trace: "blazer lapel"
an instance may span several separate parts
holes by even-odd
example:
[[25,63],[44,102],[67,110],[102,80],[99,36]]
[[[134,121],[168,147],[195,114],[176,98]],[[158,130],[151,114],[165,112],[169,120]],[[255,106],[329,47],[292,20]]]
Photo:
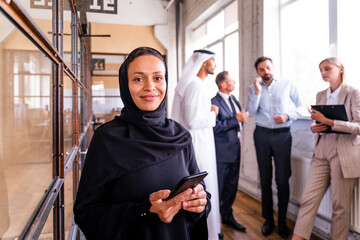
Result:
[[345,102],[346,97],[348,92],[346,88],[346,86],[342,85],[341,88],[338,98],[338,104],[344,104]]
[[349,103],[346,103],[346,99],[348,94],[348,90],[346,86],[342,85],[342,87],[339,94],[338,99],[338,104],[342,104],[346,106],[345,107],[347,115],[349,121],[352,121],[353,119],[351,112],[350,105]]
[[319,102],[316,104],[321,105],[325,105],[326,103],[327,97],[326,99],[326,94],[327,90],[323,90],[325,91],[322,91],[319,97]]
[[232,112],[223,98],[218,94],[217,93],[217,97],[221,106],[223,107],[228,114],[229,115],[231,116],[232,114]]

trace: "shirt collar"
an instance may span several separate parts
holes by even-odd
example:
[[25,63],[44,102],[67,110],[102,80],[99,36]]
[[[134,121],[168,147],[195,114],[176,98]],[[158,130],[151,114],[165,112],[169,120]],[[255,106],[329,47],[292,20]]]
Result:
[[263,85],[265,85],[269,87],[273,84],[277,82],[278,82],[278,80],[274,78],[273,79],[273,80],[271,84],[269,85],[266,84],[264,80],[261,80],[260,84],[261,83]]
[[230,96],[230,95],[227,94],[222,92],[218,91],[219,95],[225,100],[223,101],[228,101],[228,100]]
[[342,86],[342,83],[335,91],[331,93],[331,89],[330,86],[327,90],[326,94],[327,98],[331,97],[333,98],[337,98],[341,90]]

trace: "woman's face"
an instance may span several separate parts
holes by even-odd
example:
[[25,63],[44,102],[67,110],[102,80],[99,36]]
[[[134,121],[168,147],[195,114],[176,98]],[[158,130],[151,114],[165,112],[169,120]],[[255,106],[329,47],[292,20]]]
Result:
[[343,67],[339,67],[334,64],[327,61],[323,61],[319,66],[320,72],[324,81],[331,83],[329,82],[341,81],[341,74],[343,71]]
[[153,111],[157,109],[163,100],[165,96],[166,90],[165,67],[163,62],[157,57],[152,55],[144,55],[137,58],[129,64],[127,72],[128,76],[128,80],[129,90],[132,98],[134,102],[139,109],[143,111]]

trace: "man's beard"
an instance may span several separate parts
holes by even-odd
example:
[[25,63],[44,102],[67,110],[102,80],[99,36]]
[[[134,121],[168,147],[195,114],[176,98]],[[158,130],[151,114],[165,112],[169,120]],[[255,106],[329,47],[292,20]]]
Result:
[[[271,74],[265,74],[264,77],[261,78],[265,81],[269,81],[273,79],[273,75]],[[265,77],[266,76],[268,77]]]
[[206,73],[209,74],[213,75],[214,74],[214,70],[211,71],[211,70],[206,69]]

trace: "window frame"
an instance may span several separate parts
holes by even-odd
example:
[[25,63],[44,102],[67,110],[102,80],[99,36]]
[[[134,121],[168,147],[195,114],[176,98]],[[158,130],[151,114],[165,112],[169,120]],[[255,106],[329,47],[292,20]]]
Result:
[[[29,40],[52,62],[51,94],[53,97],[52,102],[53,138],[53,144],[52,148],[53,156],[52,161],[53,177],[41,199],[38,203],[27,223],[20,234],[19,239],[38,239],[52,209],[53,211],[53,239],[65,239],[64,218],[64,186],[65,178],[71,169],[73,178],[72,182],[73,186],[72,198],[75,199],[79,180],[81,160],[83,156],[80,152],[86,152],[87,147],[92,134],[91,129],[92,120],[91,117],[91,92],[89,68],[89,41],[81,38],[82,31],[77,13],[76,4],[76,0],[68,0],[71,7],[72,17],[71,21],[72,31],[71,36],[72,38],[71,69],[65,62],[63,58],[63,0],[52,0],[53,12],[52,24],[53,26],[53,43],[51,43],[32,18],[21,5],[18,0],[14,0],[10,1],[0,0],[0,12]],[[66,159],[64,151],[64,126],[63,117],[64,73],[72,80],[72,86],[73,90],[72,101],[73,106],[72,113],[72,148]],[[85,108],[80,114],[84,114],[83,119],[84,130],[80,136],[79,109],[79,104]],[[79,232],[75,224],[72,224],[68,237],[70,239],[75,239]],[[78,95],[79,90],[83,92],[85,96],[79,100]],[[80,38],[80,52],[78,50],[78,44]],[[78,70],[80,63],[81,75]],[[80,53],[80,62],[78,60]]]

